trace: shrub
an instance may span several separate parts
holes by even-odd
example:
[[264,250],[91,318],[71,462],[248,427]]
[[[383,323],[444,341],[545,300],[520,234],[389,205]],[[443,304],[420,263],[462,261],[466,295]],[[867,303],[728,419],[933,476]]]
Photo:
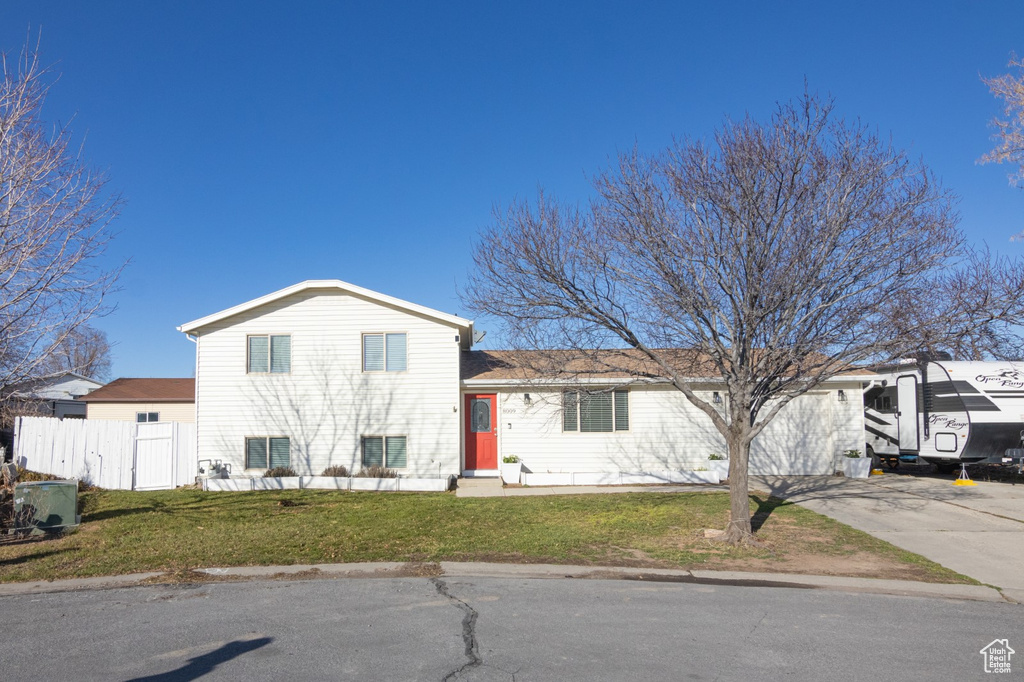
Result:
[[860,458],[861,454],[859,450],[855,449],[849,449],[844,451],[844,456],[848,458]]
[[514,463],[518,463],[520,460],[518,456],[514,455],[508,455],[503,457],[503,463],[507,463],[509,464]]
[[708,460],[713,461],[723,461],[727,459],[726,457],[720,454],[716,453],[712,453],[708,455]]
[[332,465],[324,469],[321,475],[325,477],[348,477],[349,475],[348,469],[342,465]]
[[366,478],[398,478],[398,472],[394,470],[379,466],[362,467],[355,475],[355,477]]
[[292,477],[297,476],[296,471],[290,467],[276,467],[267,470],[264,474],[264,477]]

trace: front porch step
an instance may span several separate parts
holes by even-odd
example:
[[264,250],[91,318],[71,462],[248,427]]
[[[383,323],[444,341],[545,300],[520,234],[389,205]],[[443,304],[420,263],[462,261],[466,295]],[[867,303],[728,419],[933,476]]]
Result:
[[504,492],[502,482],[500,478],[459,478],[457,482],[456,497],[479,497],[504,496]]

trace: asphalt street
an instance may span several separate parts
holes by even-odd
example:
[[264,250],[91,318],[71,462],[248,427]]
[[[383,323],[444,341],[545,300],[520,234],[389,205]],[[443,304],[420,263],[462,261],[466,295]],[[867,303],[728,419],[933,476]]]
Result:
[[[0,677],[7,682],[26,680],[560,680],[876,680],[899,679],[964,680],[985,678],[981,649],[995,638],[1008,638],[1010,646],[1024,652],[1024,605],[849,593],[821,590],[614,580],[443,578],[341,579],[196,584],[9,596],[1,598]],[[1014,662],[1010,680],[1024,674],[1024,659]]]

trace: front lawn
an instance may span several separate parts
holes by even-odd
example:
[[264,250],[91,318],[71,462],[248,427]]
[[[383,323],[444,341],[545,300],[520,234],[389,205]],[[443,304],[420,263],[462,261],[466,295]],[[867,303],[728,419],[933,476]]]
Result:
[[0,545],[0,582],[108,575],[161,570],[184,577],[189,569],[200,567],[381,561],[436,562],[441,560],[615,565],[641,567],[726,569],[865,576],[949,582],[974,582],[938,565],[813,512],[757,493],[750,495],[762,548],[735,548],[703,538],[702,529],[726,527],[729,503],[725,492],[650,493],[466,499],[447,494],[360,493],[308,490],[230,493],[185,489],[159,492],[91,491],[81,493],[82,528],[66,537],[38,542]]

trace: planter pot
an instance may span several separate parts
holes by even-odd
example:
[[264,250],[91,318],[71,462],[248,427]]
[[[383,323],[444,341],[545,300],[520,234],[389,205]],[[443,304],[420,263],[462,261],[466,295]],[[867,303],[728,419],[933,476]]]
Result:
[[520,477],[522,469],[522,462],[507,463],[502,462],[500,466],[501,477],[504,482],[508,484],[518,484],[520,481]]
[[355,477],[351,479],[350,489],[354,491],[397,491],[399,488],[399,479],[395,478],[363,478]]
[[709,471],[718,473],[720,480],[727,480],[729,473],[729,466],[730,462],[727,458],[726,460],[707,460],[706,467]]
[[869,478],[870,473],[872,466],[872,459],[865,457],[863,458],[844,458],[843,465],[844,475],[849,478],[856,478],[865,479]]
[[351,478],[347,477],[304,476],[300,478],[301,488],[306,489],[346,490],[349,490],[350,486]]

